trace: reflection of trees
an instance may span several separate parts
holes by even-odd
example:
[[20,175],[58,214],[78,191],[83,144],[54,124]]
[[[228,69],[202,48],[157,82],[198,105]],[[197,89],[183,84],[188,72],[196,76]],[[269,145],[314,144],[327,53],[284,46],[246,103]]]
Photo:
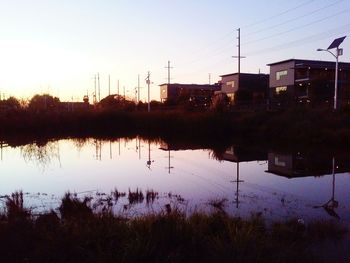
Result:
[[89,142],[89,139],[85,138],[74,138],[73,140],[73,144],[78,151],[80,152],[85,145]]
[[50,141],[48,142],[42,143],[38,142],[26,145],[21,147],[21,154],[25,161],[28,162],[32,162],[36,163],[36,165],[41,167],[44,169],[55,159],[56,159],[60,162],[59,146],[59,142],[57,141]]

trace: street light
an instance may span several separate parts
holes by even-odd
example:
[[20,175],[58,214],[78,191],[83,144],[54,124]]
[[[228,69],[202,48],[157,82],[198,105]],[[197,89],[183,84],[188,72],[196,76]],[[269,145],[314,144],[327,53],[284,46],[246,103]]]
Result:
[[[346,36],[343,37],[335,39],[327,49],[322,49],[320,48],[316,50],[319,51],[325,51],[331,54],[336,59],[335,74],[335,82],[334,101],[334,110],[338,109],[337,108],[337,97],[338,79],[338,57],[342,55],[343,55],[343,49],[338,46],[343,42],[346,37]],[[335,47],[336,49],[335,53],[331,52],[330,49],[334,49]]]

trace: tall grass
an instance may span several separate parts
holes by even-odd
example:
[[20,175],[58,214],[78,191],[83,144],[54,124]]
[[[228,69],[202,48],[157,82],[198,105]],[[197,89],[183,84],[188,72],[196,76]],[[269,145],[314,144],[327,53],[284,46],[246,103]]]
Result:
[[88,199],[81,200],[69,193],[64,196],[58,214],[53,211],[34,217],[30,212],[23,207],[21,193],[16,193],[11,198],[11,202],[6,203],[7,209],[1,217],[0,226],[0,245],[1,261],[6,262],[154,262],[310,262],[319,260],[311,247],[318,242],[330,240],[340,240],[344,236],[345,230],[336,224],[322,221],[304,225],[294,220],[286,222],[277,223],[267,226],[262,216],[254,215],[248,219],[233,217],[221,212],[209,214],[197,212],[189,216],[177,209],[173,209],[168,213],[151,213],[140,217],[128,218],[115,215],[109,212],[92,213]]
[[67,136],[71,137],[98,136],[133,136],[137,135],[154,138],[158,137],[168,141],[185,141],[204,144],[211,144],[220,142],[226,145],[233,140],[237,143],[243,141],[278,144],[285,144],[316,145],[323,144],[340,146],[350,143],[350,128],[349,109],[345,109],[334,112],[326,110],[300,109],[299,108],[281,111],[238,112],[225,112],[221,113],[208,111],[204,112],[164,111],[155,111],[150,113],[141,111],[130,112],[109,110],[99,111],[65,112],[47,112],[39,114],[28,111],[19,111],[10,115],[0,114],[1,125],[0,130],[1,137],[10,137],[16,135],[38,137],[58,137]]

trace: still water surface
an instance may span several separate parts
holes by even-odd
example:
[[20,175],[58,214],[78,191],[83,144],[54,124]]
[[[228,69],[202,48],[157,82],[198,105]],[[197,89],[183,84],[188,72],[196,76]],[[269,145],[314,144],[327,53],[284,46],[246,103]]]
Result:
[[[159,193],[159,199],[152,205],[151,210],[162,210],[167,203],[182,208],[189,212],[197,210],[211,210],[210,201],[225,199],[225,210],[234,215],[246,216],[252,213],[261,212],[266,218],[279,219],[290,217],[302,218],[306,220],[317,218],[337,218],[350,223],[350,158],[327,155],[304,155],[300,152],[292,153],[268,151],[255,151],[232,147],[221,153],[208,149],[186,149],[182,146],[170,145],[160,141],[151,141],[136,138],[132,139],[116,139],[112,141],[89,139],[68,139],[49,142],[45,144],[30,144],[13,148],[2,143],[0,169],[1,178],[0,191],[1,199],[17,190],[22,190],[25,194],[26,205],[35,210],[56,209],[64,193],[68,191],[76,193],[80,197],[88,195],[98,198],[116,189],[121,192],[133,191],[137,189],[145,190],[153,190]],[[132,207],[128,206],[128,213],[143,213],[147,204],[141,203]],[[113,208],[118,212],[124,211],[128,201],[125,197]]]

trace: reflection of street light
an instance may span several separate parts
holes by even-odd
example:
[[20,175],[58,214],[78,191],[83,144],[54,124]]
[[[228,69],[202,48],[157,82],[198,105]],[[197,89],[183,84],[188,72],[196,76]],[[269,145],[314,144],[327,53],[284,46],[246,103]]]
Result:
[[[335,83],[334,100],[334,110],[338,109],[337,108],[337,97],[338,71],[338,57],[342,55],[343,53],[343,49],[341,48],[339,48],[339,46],[343,41],[346,37],[345,35],[344,37],[338,38],[334,40],[330,46],[326,49],[317,49],[317,51],[325,51],[329,53],[333,56],[334,56],[336,60],[335,75]],[[329,49],[333,49],[336,48],[336,52],[334,53],[329,50]]]
[[338,219],[340,219],[340,216],[336,213],[334,209],[337,208],[338,208],[339,204],[338,201],[335,200],[335,171],[336,167],[335,163],[335,159],[333,156],[332,161],[332,174],[333,178],[332,183],[332,195],[331,199],[324,204],[320,206],[314,206],[314,208],[320,208],[320,207],[324,208],[329,215],[334,217]]

